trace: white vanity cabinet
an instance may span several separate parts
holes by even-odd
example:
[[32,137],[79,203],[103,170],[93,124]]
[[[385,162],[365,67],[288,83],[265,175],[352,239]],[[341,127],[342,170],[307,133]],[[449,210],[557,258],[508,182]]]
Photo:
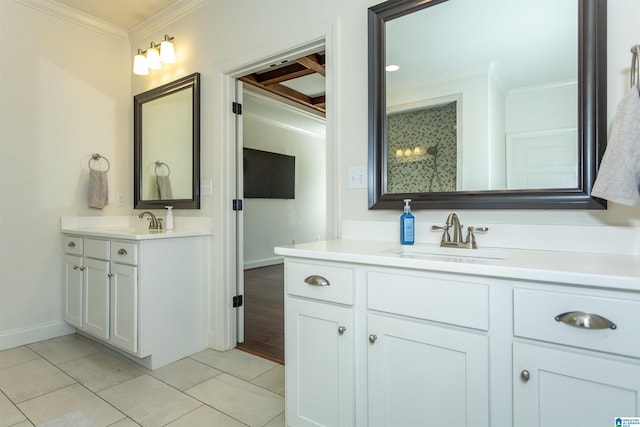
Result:
[[286,322],[285,329],[286,346],[285,359],[287,399],[286,404],[287,424],[297,426],[353,426],[355,421],[355,396],[354,382],[355,360],[354,295],[354,272],[352,268],[323,263],[311,263],[288,261],[285,265],[286,296],[285,301]]
[[149,368],[154,369],[206,348],[206,291],[207,283],[206,256],[209,247],[207,237],[200,236],[144,240],[114,239],[83,235],[65,235],[65,320],[79,331],[134,356],[134,360]]
[[513,393],[514,427],[570,425],[593,426],[614,425],[614,418],[624,416],[640,416],[640,337],[637,329],[640,324],[640,302],[637,296],[631,293],[614,294],[595,291],[578,292],[515,288],[514,293],[514,335],[519,338],[513,345]]

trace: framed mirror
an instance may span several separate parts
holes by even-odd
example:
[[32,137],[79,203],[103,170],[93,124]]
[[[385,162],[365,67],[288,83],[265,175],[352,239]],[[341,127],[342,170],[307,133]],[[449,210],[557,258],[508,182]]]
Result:
[[134,96],[134,209],[162,209],[166,206],[183,209],[200,209],[200,73],[196,73]]
[[[391,0],[369,8],[368,25],[369,53],[369,209],[401,209],[403,199],[412,198],[412,207],[420,209],[605,209],[607,203],[590,195],[606,142],[606,0],[483,0]],[[387,71],[386,66],[399,66],[397,71]]]

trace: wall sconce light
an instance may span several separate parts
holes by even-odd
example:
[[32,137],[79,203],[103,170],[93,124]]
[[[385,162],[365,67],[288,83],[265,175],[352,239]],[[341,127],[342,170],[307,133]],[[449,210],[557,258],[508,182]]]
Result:
[[175,38],[165,35],[163,40],[160,44],[151,42],[149,47],[145,50],[139,49],[134,58],[133,72],[137,75],[149,75],[149,69],[157,70],[161,68],[163,63],[176,63],[175,53],[172,41]]

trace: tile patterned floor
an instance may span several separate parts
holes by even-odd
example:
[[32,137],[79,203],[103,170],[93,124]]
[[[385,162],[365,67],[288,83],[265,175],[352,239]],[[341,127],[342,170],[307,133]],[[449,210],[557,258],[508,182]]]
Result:
[[284,426],[284,366],[238,350],[219,352],[208,349],[153,371],[144,368],[92,340],[77,334],[69,335],[0,352],[0,427],[19,427],[38,426],[77,410],[97,426],[129,427],[134,426],[206,427],[215,426],[225,427],[260,426],[273,427]]

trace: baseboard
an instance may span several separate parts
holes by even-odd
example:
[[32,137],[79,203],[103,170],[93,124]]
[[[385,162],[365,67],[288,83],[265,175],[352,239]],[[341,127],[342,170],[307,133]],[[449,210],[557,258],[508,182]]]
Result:
[[32,327],[0,332],[0,350],[5,350],[61,336],[74,333],[76,329],[61,321],[57,321]]
[[249,261],[244,261],[244,269],[250,269],[268,266],[275,265],[283,263],[283,257],[274,257],[272,258],[267,258],[259,260]]

